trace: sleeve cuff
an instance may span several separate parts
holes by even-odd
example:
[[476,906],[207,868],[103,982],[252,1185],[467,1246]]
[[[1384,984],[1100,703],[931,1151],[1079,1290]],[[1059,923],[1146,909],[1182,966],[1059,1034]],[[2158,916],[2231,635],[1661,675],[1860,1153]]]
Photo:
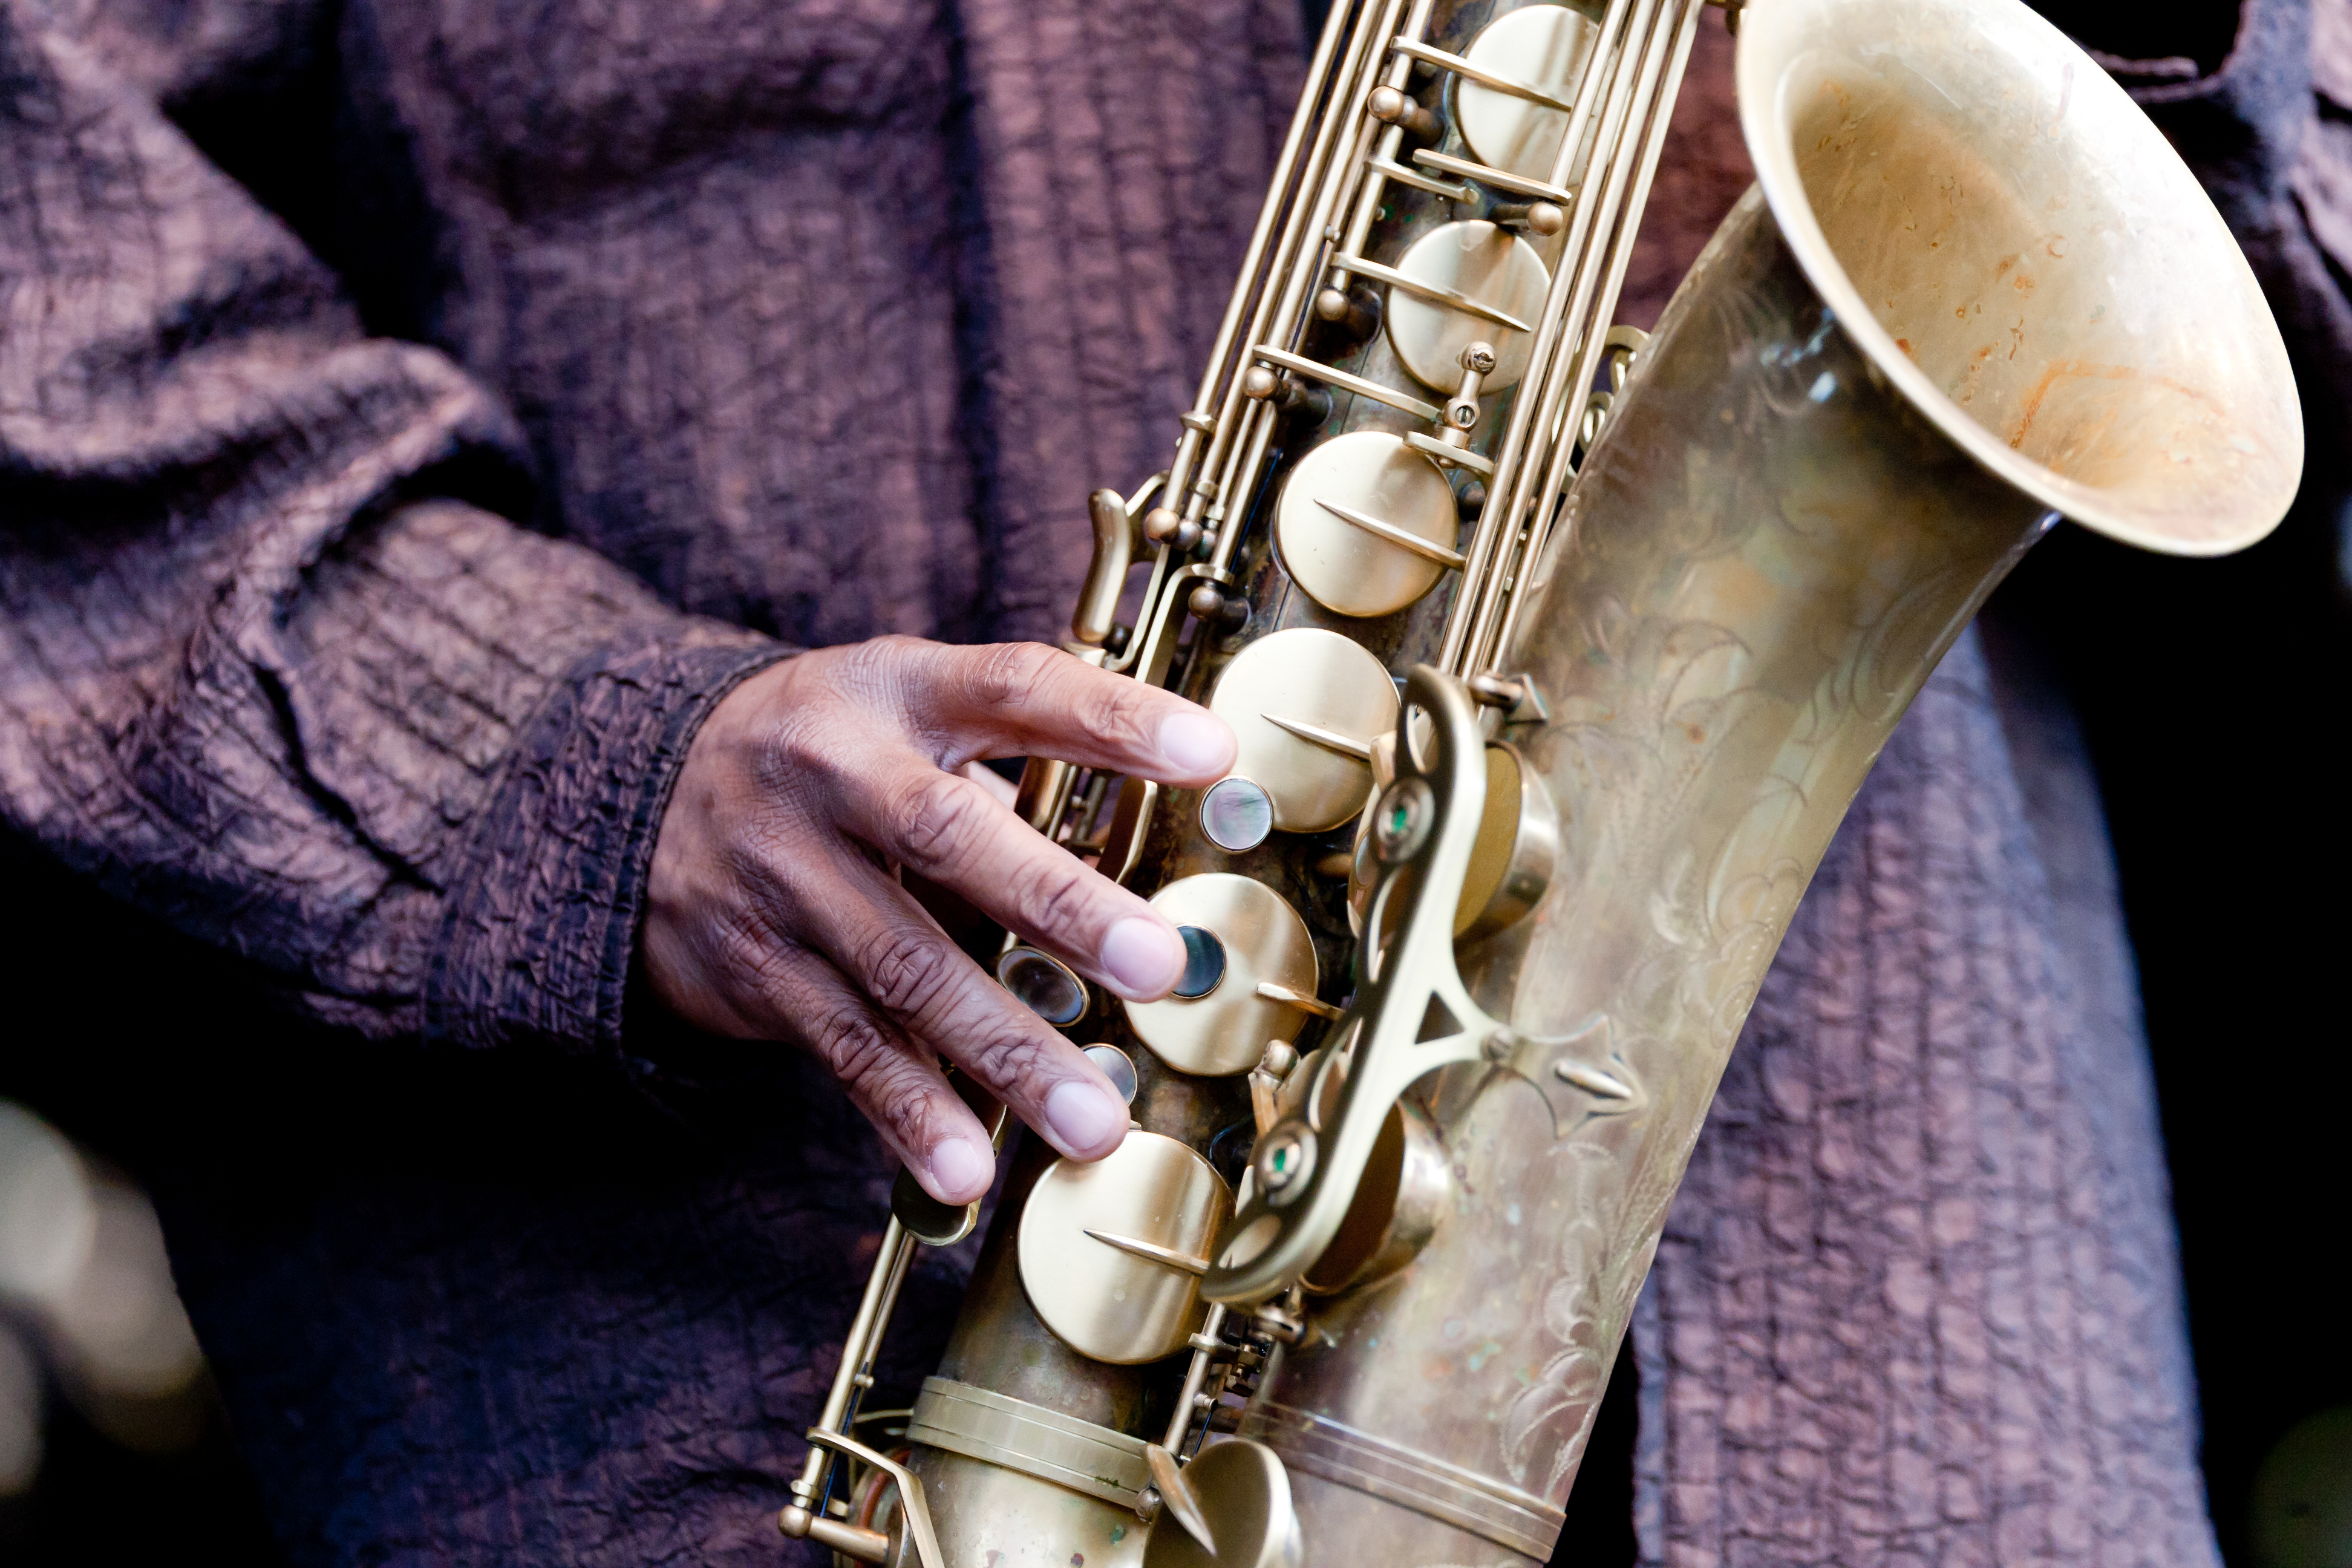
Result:
[[574,663],[518,733],[508,767],[458,863],[426,975],[424,1022],[426,1040],[476,1048],[524,1043],[617,1056],[648,870],[659,824],[689,744],[704,718],[741,680],[795,651],[773,641],[705,623],[689,623],[600,649]]

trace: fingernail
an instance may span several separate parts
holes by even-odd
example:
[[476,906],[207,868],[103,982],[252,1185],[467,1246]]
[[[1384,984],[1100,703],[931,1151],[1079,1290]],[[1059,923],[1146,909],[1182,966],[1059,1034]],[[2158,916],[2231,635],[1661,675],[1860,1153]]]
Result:
[[1231,731],[1222,721],[1204,711],[1193,709],[1174,713],[1163,721],[1159,731],[1159,748],[1171,769],[1184,775],[1209,778],[1222,775],[1233,763],[1236,745]]
[[1101,966],[1116,987],[1125,995],[1135,1000],[1153,999],[1166,994],[1182,975],[1187,955],[1182,940],[1160,921],[1141,916],[1131,916],[1117,921],[1103,939],[1099,955]]
[[929,1153],[928,1164],[934,1186],[946,1193],[965,1194],[965,1202],[987,1188],[993,1177],[993,1163],[977,1144],[962,1137],[950,1137],[935,1145]]
[[1045,1120],[1055,1137],[1070,1150],[1108,1150],[1118,1142],[1114,1133],[1122,1135],[1129,1121],[1127,1108],[1092,1083],[1066,1079],[1049,1092],[1045,1104]]

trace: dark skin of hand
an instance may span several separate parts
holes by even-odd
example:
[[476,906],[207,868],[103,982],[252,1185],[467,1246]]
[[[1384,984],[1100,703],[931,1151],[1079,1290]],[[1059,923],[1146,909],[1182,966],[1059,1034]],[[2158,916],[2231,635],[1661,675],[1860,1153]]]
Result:
[[944,1055],[1068,1157],[1091,1161],[1116,1150],[1129,1127],[1129,1110],[1107,1079],[1073,1046],[967,958],[898,879],[900,867],[950,891],[1116,995],[1139,1001],[1165,996],[1183,972],[1183,943],[1170,921],[1020,820],[973,764],[1003,756],[1045,755],[1187,787],[1214,783],[1232,766],[1235,742],[1223,723],[1183,699],[1034,643],[963,648],[889,637],[795,656],[747,680],[715,708],[692,744],[655,845],[642,960],[656,995],[688,1021],[716,1035],[794,1043],[817,1052],[930,1194],[951,1204],[981,1197],[994,1174],[987,1134],[937,1065]]

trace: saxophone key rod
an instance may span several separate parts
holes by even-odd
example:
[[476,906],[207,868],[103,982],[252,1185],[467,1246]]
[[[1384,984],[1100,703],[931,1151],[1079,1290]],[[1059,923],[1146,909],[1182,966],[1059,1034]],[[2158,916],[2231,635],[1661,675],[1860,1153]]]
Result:
[[1549,184],[1570,188],[1577,183],[1575,175],[1588,162],[1589,136],[1600,125],[1600,84],[1604,80],[1632,12],[1626,0],[1611,0],[1597,31],[1592,47],[1588,51],[1573,98],[1576,105],[1549,176]]
[[1574,346],[1591,332],[1591,308],[1600,282],[1600,245],[1615,226],[1626,195],[1624,142],[1645,66],[1654,73],[1664,65],[1656,46],[1664,7],[1659,0],[1633,0],[1633,16],[1611,75],[1593,155],[1609,154],[1609,173],[1597,185],[1589,178],[1573,209],[1561,267],[1553,276],[1538,338],[1528,363],[1546,366],[1537,397],[1523,395],[1515,405],[1496,464],[1495,491],[1503,504],[1486,507],[1473,542],[1471,572],[1449,613],[1440,666],[1457,675],[1477,670],[1511,574],[1506,570],[1511,544],[1523,524],[1535,473],[1558,425]]
[[1257,358],[1287,370],[1319,380],[1339,389],[1387,405],[1417,419],[1435,423],[1442,417],[1442,411],[1434,405],[1382,384],[1292,353],[1262,346],[1255,352]]
[[[1612,189],[1629,170],[1632,186],[1623,198],[1626,219],[1618,226],[1601,269],[1593,305],[1580,319],[1586,322],[1562,397],[1588,397],[1612,334],[1597,329],[1612,319],[1632,257],[1639,216],[1646,202],[1706,0],[1679,0],[1680,9],[1671,37],[1671,57],[1643,84],[1649,106],[1642,134],[1622,147],[1609,174]],[[1502,575],[1505,580],[1524,580],[1544,550],[1559,499],[1573,476],[1576,433],[1563,429],[1550,454],[1539,486],[1529,493],[1532,504],[1525,515],[1526,540],[1515,568]],[[1495,617],[1491,626],[1482,626],[1475,644],[1481,667],[1502,656],[1527,595],[1515,593],[1484,614]]]
[[1428,64],[1498,92],[1545,107],[1572,112],[1575,107],[1573,100],[1564,100],[1546,89],[1484,69],[1464,57],[1423,44],[1415,37],[1399,36],[1390,46],[1397,56]]
[[1454,202],[1466,205],[1475,203],[1479,199],[1477,191],[1467,184],[1451,183],[1433,178],[1426,173],[1408,168],[1385,157],[1376,156],[1371,163],[1374,170],[1387,180],[1410,186]]
[[[1286,196],[1298,173],[1302,153],[1347,30],[1351,4],[1333,5],[1317,43],[1298,103],[1276,161],[1276,174],[1255,221],[1241,268],[1243,280],[1258,279],[1286,205]],[[1184,433],[1170,471],[1168,497],[1180,497],[1186,491],[1203,437],[1213,437],[1219,390],[1233,374],[1235,342],[1252,290],[1241,286],[1231,294],[1205,366],[1192,408],[1182,421]]]
[[[1575,329],[1577,268],[1568,260],[1583,255],[1606,191],[1588,182],[1569,211],[1569,231],[1547,292],[1528,363],[1545,369],[1516,399],[1488,481],[1488,498],[1472,538],[1463,585],[1449,607],[1437,661],[1439,668],[1457,673],[1470,668],[1469,644],[1505,534],[1517,526],[1518,475],[1530,447],[1541,442],[1558,419],[1557,378],[1561,340]],[[1615,68],[1629,51],[1630,40],[1649,31],[1658,0],[1612,0],[1579,85],[1578,102],[1591,106],[1580,111],[1593,121],[1593,149],[1609,147],[1620,132],[1628,100],[1618,89],[1626,73]],[[1563,142],[1554,173],[1559,175],[1579,154],[1572,147],[1581,134],[1573,128]]]
[[1183,1455],[1195,1415],[1196,1405],[1203,1391],[1213,1361],[1222,1346],[1220,1336],[1228,1310],[1221,1303],[1211,1303],[1200,1331],[1192,1338],[1193,1354],[1162,1445],[1172,1456]]
[[[1325,100],[1318,105],[1316,133],[1299,172],[1296,192],[1287,202],[1264,271],[1235,293],[1235,302],[1255,299],[1241,341],[1253,348],[1269,341],[1267,328],[1282,292],[1276,285],[1295,274],[1297,258],[1306,235],[1322,231],[1333,195],[1330,174],[1334,152],[1343,131],[1363,115],[1363,79],[1377,52],[1372,46],[1375,31],[1359,26],[1350,37],[1346,62],[1332,78]],[[1216,426],[1200,460],[1202,469],[1213,471],[1225,466],[1236,435],[1235,416],[1244,399],[1241,375],[1228,363],[1216,372],[1223,388],[1214,417]],[[1385,23],[1393,20],[1402,0],[1368,0],[1368,6],[1377,6]],[[1200,521],[1206,501],[1195,493],[1185,494],[1184,516]],[[1347,5],[1335,4],[1327,31],[1340,26]]]
[[1525,332],[1532,331],[1530,324],[1454,289],[1418,279],[1406,272],[1345,252],[1331,256],[1335,288],[1339,278],[1351,274],[1360,276],[1511,330]]
[[[1368,156],[1360,153],[1354,177],[1360,182],[1349,223],[1338,241],[1339,250],[1360,252],[1374,223],[1384,194],[1384,164],[1392,166],[1407,134],[1432,138],[1443,133],[1443,120],[1416,104],[1404,90],[1410,81],[1412,61],[1401,54],[1391,62],[1384,82],[1367,95],[1364,106],[1368,119],[1363,140],[1368,152],[1373,134],[1370,121],[1387,124],[1388,131],[1379,134],[1377,153]],[[1426,34],[1433,0],[1415,0],[1402,36],[1416,39]],[[1334,286],[1344,295],[1350,283],[1344,270],[1333,278]]]
[[1567,187],[1514,174],[1468,160],[1424,149],[1414,153],[1414,162],[1423,167],[1562,206],[1575,201],[1575,193]]
[[819,1440],[820,1435],[844,1436],[856,1398],[872,1381],[872,1365],[912,1259],[915,1240],[894,1214],[885,1226],[879,1248],[858,1309],[845,1341],[841,1360],[816,1426],[810,1436],[810,1448],[802,1477],[791,1486],[795,1504],[814,1515],[821,1513],[834,1462],[834,1450]]

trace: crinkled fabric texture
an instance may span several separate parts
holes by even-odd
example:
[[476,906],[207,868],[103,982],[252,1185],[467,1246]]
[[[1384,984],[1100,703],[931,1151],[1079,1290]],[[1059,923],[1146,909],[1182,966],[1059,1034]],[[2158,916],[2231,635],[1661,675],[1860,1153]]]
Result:
[[[870,1250],[884,1163],[840,1096],[800,1062],[667,1038],[627,983],[651,832],[694,726],[733,681],[798,646],[901,630],[957,638],[1054,635],[1085,560],[1087,491],[1154,469],[1219,317],[1299,72],[1291,0],[716,0],[694,7],[512,0],[5,0],[0,37],[0,813],[65,952],[140,953],[162,994],[58,1012],[59,1064],[130,1096],[186,1295],[289,1556],[309,1564],[761,1563]],[[1890,748],[1809,900],[1697,1153],[1642,1318],[1643,1552],[1672,1563],[2206,1562],[2160,1163],[2096,812],[2068,731],[1963,649]],[[2266,273],[2331,331],[2332,119],[2295,118],[2288,0],[2252,0],[2247,47],[2180,111]],[[1694,91],[1628,314],[1650,313],[1738,177],[1717,97]],[[901,1391],[930,1363],[956,1284],[952,1258],[917,1280],[889,1381]]]
[[[782,1541],[774,1527],[878,1240],[891,1164],[819,1068],[796,1056],[666,1056],[660,1113],[640,1093],[579,1062],[535,1063],[521,1053],[324,1060],[298,1042],[255,1053],[236,1070],[194,1082],[164,1064],[159,1079],[186,1083],[180,1129],[159,1129],[167,1156],[150,1160],[182,1289],[222,1384],[235,1434],[289,1562],[296,1564],[823,1564],[830,1559]],[[928,1255],[912,1276],[875,1397],[901,1408],[936,1364],[969,1259]]]

